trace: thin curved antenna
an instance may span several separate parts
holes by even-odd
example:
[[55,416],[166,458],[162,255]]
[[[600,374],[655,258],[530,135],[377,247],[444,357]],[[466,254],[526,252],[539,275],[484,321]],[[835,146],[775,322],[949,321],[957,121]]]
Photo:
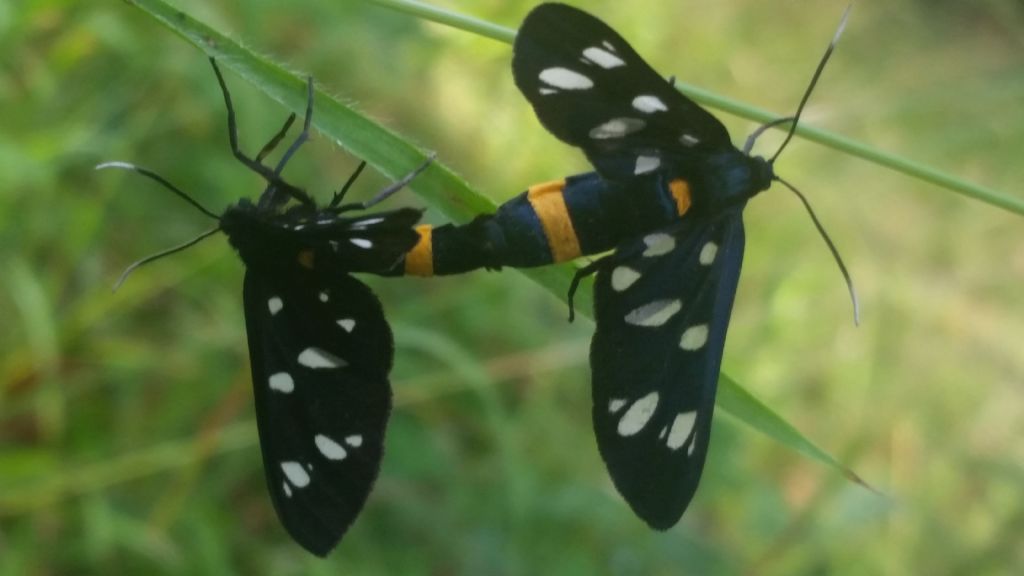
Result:
[[122,273],[114,285],[111,291],[116,292],[132,272],[141,266],[159,259],[166,256],[182,251],[196,244],[221,230],[220,225],[182,244],[146,257],[135,262],[128,266]]
[[839,39],[845,28],[849,14],[853,5],[851,2],[847,7],[842,16],[838,27],[833,38],[820,61],[804,94],[795,113],[791,127],[784,141],[768,162],[773,164],[792,138],[798,125],[799,119],[814,88]]
[[852,302],[853,308],[855,325],[860,325],[860,311],[859,300],[851,277],[837,249],[813,210],[809,202],[803,194],[793,186],[783,179],[776,176],[774,179],[778,181],[797,195],[810,215],[815,226],[827,245],[840,269],[848,288]]
[[774,127],[785,123],[794,121],[796,118],[793,116],[787,116],[773,120],[762,125],[749,135],[743,148],[743,153],[749,155],[757,139],[767,130]]
[[215,220],[219,220],[220,217],[202,205],[188,194],[179,189],[157,173],[142,167],[127,162],[115,161],[98,164],[94,169],[98,170],[112,168],[128,170],[136,172],[157,182],[190,204],[202,213]]

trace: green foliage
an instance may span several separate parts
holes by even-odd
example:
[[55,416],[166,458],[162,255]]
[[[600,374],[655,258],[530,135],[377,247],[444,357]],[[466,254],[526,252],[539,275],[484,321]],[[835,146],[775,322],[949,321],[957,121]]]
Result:
[[[853,269],[866,308],[864,327],[854,330],[838,275],[798,205],[772,189],[748,209],[748,255],[726,354],[727,371],[884,492],[882,498],[720,417],[702,490],[679,527],[660,535],[641,525],[614,493],[592,444],[586,353],[592,326],[564,324],[565,307],[521,275],[480,273],[457,279],[372,281],[394,324],[399,352],[393,378],[397,400],[382,477],[363,516],[326,563],[309,558],[282,534],[267,500],[255,440],[240,302],[240,267],[224,243],[216,240],[140,271],[114,296],[107,289],[126,262],[195,234],[205,224],[186,207],[132,175],[91,172],[102,160],[128,159],[154,168],[215,207],[258,192],[260,181],[230,159],[217,85],[201,55],[128,4],[44,2],[0,10],[0,110],[0,269],[2,273],[0,354],[0,573],[554,573],[558,574],[797,573],[999,573],[1023,560],[1016,545],[1024,535],[1021,457],[1022,236],[1015,217],[950,195],[914,194],[937,189],[799,141],[788,150],[778,169],[810,194]],[[488,197],[500,202],[533,182],[587,169],[581,157],[541,131],[508,77],[508,46],[359,2],[254,2],[232,7],[201,3],[193,15],[255,50],[312,72],[320,87],[429,150]],[[1019,189],[1023,85],[1016,34],[1024,20],[1017,3],[992,1],[983,10],[952,13],[905,0],[877,8],[861,4],[810,108],[809,121],[998,189]],[[791,110],[841,8],[801,9],[777,3],[592,3],[587,6],[621,30],[661,70],[773,110]],[[290,178],[324,198],[357,162],[328,143],[335,138],[392,176],[415,164],[415,148],[359,148],[363,135],[324,124],[323,133],[289,168]],[[275,130],[286,112],[230,73],[246,147],[253,149]],[[509,27],[518,23],[529,3],[447,4]],[[294,109],[301,98],[296,79],[264,69],[262,90]],[[425,197],[443,206],[468,198],[452,174]],[[323,96],[317,101],[319,119],[345,114]],[[754,126],[725,117],[737,139]],[[364,194],[387,180],[376,175],[357,186]]]

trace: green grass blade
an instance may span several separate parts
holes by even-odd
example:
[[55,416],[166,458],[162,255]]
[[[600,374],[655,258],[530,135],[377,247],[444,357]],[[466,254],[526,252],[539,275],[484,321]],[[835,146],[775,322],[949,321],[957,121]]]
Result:
[[488,22],[481,19],[459,13],[414,0],[366,0],[372,3],[421,18],[443,24],[502,42],[511,44],[516,34],[516,30]]
[[746,424],[786,446],[812,459],[822,463],[839,471],[850,480],[873,491],[877,491],[852,470],[841,463],[834,457],[816,445],[804,436],[795,428],[771,410],[723,372],[719,378],[718,402],[722,407],[729,406],[728,413]]
[[[306,103],[305,80],[241,46],[220,33],[160,0],[131,0],[130,2],[218,61],[224,67],[233,71],[297,114],[304,113]],[[397,179],[425,161],[425,154],[408,142],[324,93],[317,91],[313,124],[322,132],[390,178]],[[472,189],[440,161],[435,161],[430,168],[414,180],[410,187],[452,219],[463,222],[480,213],[491,212],[497,207],[494,202]],[[718,401],[719,407],[799,452],[813,456],[805,447],[814,446],[774,412],[755,399],[730,378],[722,377],[724,385]],[[564,301],[575,269],[569,265],[522,271]],[[575,304],[578,314],[589,317],[592,309],[591,289],[584,285],[578,292]],[[838,470],[845,475],[849,472],[833,458],[818,450],[823,457],[814,458]]]
[[[1024,199],[956,177],[915,161],[873,147],[846,137],[802,123],[797,128],[794,134],[805,139],[888,168],[906,175],[992,205],[1024,217]],[[515,31],[485,21],[433,6],[414,0],[367,0],[365,1],[502,42],[513,43]],[[763,124],[781,118],[778,114],[729,98],[705,89],[676,80],[676,86],[680,91],[700,104]],[[785,124],[776,129],[789,129]]]

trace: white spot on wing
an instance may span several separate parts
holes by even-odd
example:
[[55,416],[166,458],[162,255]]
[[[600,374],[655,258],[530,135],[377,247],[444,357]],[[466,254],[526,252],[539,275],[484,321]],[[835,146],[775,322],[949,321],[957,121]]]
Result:
[[687,450],[687,455],[691,457],[696,447],[697,441],[697,434],[695,430],[689,446]]
[[610,69],[625,65],[625,62],[619,57],[605,49],[598,47],[588,47],[583,52],[583,56],[593,62],[605,69]]
[[294,382],[291,376],[285,372],[279,372],[272,375],[268,378],[269,387],[274,390],[284,393],[291,393],[294,389]]
[[274,296],[268,299],[268,308],[271,315],[276,315],[283,307],[283,302],[281,298],[276,296]]
[[692,432],[696,417],[696,411],[681,413],[676,416],[671,426],[671,430],[666,441],[666,445],[673,450],[677,450],[684,445]]
[[287,482],[282,482],[283,491],[286,497],[291,498],[292,494],[292,492],[291,488],[288,484]]
[[634,173],[635,175],[639,175],[651,172],[658,169],[660,166],[660,158],[653,156],[638,156],[636,161]]
[[339,461],[347,457],[347,452],[345,448],[327,436],[322,434],[317,434],[314,438],[316,446],[323,456],[330,460]]
[[589,136],[594,139],[605,139],[620,138],[643,129],[646,125],[646,122],[637,118],[621,117],[619,118],[614,118],[590,130]]
[[689,134],[683,134],[679,139],[681,143],[685,146],[690,147],[697,145],[700,141],[695,137]]
[[365,229],[367,227],[384,221],[384,217],[373,217],[375,218],[370,218],[353,223],[350,227],[350,229],[355,230]]
[[641,274],[632,268],[625,266],[619,266],[612,270],[611,283],[612,288],[617,292],[622,292],[627,289],[641,277]]
[[708,324],[702,324],[700,325],[692,326],[686,329],[683,334],[680,341],[680,348],[687,351],[695,351],[700,349],[706,343],[708,335]]
[[624,318],[625,322],[632,325],[644,327],[656,327],[664,325],[669,319],[681,310],[682,304],[680,300],[676,299],[669,300],[657,300],[639,307],[628,313]]
[[329,244],[331,248],[334,252],[337,252],[339,248],[339,244],[337,241],[331,240],[330,239]]
[[302,351],[298,357],[298,362],[302,365],[314,369],[322,369],[320,368],[332,369],[347,366],[347,363],[342,359],[322,349],[314,347],[309,347]]
[[347,332],[351,333],[356,325],[356,321],[351,318],[346,318],[337,320],[337,324],[341,327]]
[[541,87],[538,92],[542,95],[548,95],[558,93],[558,90],[554,90],[556,89]]
[[632,104],[633,108],[643,113],[650,114],[660,111],[666,111],[667,107],[661,99],[654,95],[639,95],[633,99]]
[[293,461],[285,461],[280,464],[282,470],[290,483],[297,488],[303,488],[310,484],[310,476],[300,463]]
[[625,399],[612,399],[609,403],[608,410],[609,408],[609,413],[615,413],[622,409],[628,401]]
[[654,233],[642,238],[647,247],[642,254],[645,257],[657,257],[671,252],[675,247],[675,240],[673,236],[663,233]]
[[707,266],[713,263],[716,256],[718,247],[715,243],[709,241],[703,246],[699,255],[699,260],[700,264]]
[[320,301],[325,303],[328,302],[329,298],[328,293],[325,291],[321,291],[318,296]]
[[360,447],[363,443],[363,439],[362,435],[350,435],[343,440],[350,446],[356,448]]
[[618,434],[625,437],[634,435],[641,431],[651,418],[658,405],[659,396],[657,391],[653,391],[634,402],[626,411],[621,418],[618,424],[617,429]]
[[539,75],[539,79],[546,84],[555,88],[560,88],[566,90],[585,90],[593,87],[593,81],[585,75],[563,67],[554,67],[543,70]]
[[602,40],[602,45],[610,51],[615,52],[616,52],[615,48],[614,47],[609,41],[605,40],[603,42]]
[[370,240],[361,238],[351,238],[350,241],[353,245],[364,249],[368,249],[372,248],[373,244]]

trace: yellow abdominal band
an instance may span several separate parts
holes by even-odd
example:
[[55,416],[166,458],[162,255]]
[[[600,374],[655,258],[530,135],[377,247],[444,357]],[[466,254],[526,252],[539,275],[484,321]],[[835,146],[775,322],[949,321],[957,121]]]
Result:
[[433,276],[432,225],[420,225],[415,228],[420,237],[418,242],[409,253],[405,256],[405,275],[425,277]]
[[561,262],[575,259],[581,255],[581,250],[578,239],[574,230],[562,192],[565,185],[565,179],[534,185],[528,189],[527,198],[540,221],[548,243],[553,262]]

